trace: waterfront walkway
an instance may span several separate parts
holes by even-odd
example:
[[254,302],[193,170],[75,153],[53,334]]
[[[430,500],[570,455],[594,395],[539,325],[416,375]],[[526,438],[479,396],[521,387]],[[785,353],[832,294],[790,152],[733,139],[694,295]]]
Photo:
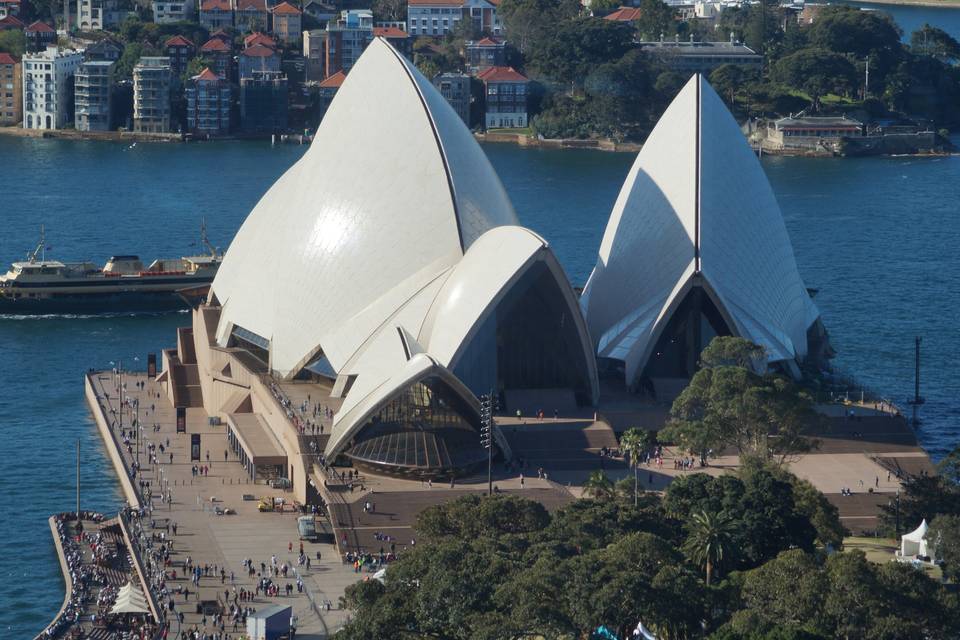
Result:
[[[171,548],[163,579],[170,596],[160,604],[165,607],[174,606],[170,637],[177,637],[179,613],[183,619],[178,629],[204,628],[210,634],[216,629],[210,612],[217,608],[228,611],[231,602],[242,609],[277,604],[291,605],[298,622],[297,638],[323,638],[331,634],[343,624],[345,612],[338,609],[340,595],[357,577],[343,563],[333,545],[303,541],[303,558],[310,558],[310,568],[300,561],[300,543],[295,519],[301,514],[290,510],[262,513],[257,508],[260,497],[285,497],[289,504],[293,494],[252,482],[227,443],[226,426],[211,424],[203,409],[186,409],[186,433],[176,433],[176,413],[156,382],[142,374],[124,373],[125,403],[121,409],[116,376],[108,371],[88,375],[88,398],[114,463],[130,482],[121,482],[132,506],[141,503],[147,512],[143,519],[146,536],[158,549],[162,538]],[[223,631],[235,639],[244,629],[227,614],[223,622]],[[278,587],[281,595],[268,597],[255,587],[265,577]],[[185,575],[185,563],[203,570],[197,584]],[[200,435],[199,460],[191,460],[191,435]],[[232,515],[216,515],[225,508],[236,513]],[[140,430],[131,426],[139,413]],[[129,470],[139,467],[135,476]],[[239,597],[250,592],[250,599]]]

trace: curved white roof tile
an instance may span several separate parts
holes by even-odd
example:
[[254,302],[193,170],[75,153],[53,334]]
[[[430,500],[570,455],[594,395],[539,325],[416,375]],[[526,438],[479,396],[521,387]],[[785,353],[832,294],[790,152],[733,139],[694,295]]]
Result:
[[223,307],[217,339],[224,343],[235,324],[271,341],[271,368],[284,375],[295,374],[321,347],[335,369],[339,369],[390,315],[458,261],[480,233],[499,225],[516,223],[515,213],[490,163],[454,111],[425,78],[387,43],[378,38],[367,48],[334,99],[308,152],[267,192],[243,224],[226,255],[211,289]]
[[686,292],[693,277],[705,280],[738,334],[766,347],[771,362],[806,356],[806,331],[819,315],[801,279],[779,207],[760,164],[722,100],[699,74],[685,85],[658,122],[638,156],[617,199],[603,238],[596,266],[580,300],[600,356],[624,360],[628,380],[634,380],[670,316],[670,310]]

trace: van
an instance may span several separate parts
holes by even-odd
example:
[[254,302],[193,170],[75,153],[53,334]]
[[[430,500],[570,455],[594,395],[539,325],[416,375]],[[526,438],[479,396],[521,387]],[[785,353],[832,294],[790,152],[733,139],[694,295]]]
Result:
[[317,537],[317,533],[314,516],[302,516],[298,518],[298,530],[300,539],[304,539],[310,541],[316,541]]

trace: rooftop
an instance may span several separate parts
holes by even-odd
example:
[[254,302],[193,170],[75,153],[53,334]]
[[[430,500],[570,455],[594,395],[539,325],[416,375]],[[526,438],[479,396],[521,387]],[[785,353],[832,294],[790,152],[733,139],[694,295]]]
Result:
[[219,81],[220,79],[218,75],[213,72],[208,68],[204,68],[201,73],[193,77],[193,80],[200,81]]
[[638,8],[626,7],[621,7],[604,17],[605,20],[616,21],[630,22],[638,20],[641,16],[642,11]]
[[232,8],[228,0],[204,0],[201,5],[201,11],[230,11]]
[[28,26],[25,30],[31,32],[36,32],[55,33],[55,30],[47,24],[43,22],[39,21],[35,21]]
[[485,37],[477,41],[468,43],[468,46],[477,47],[500,47],[505,46],[506,42],[497,38],[489,37]]
[[518,72],[512,67],[494,66],[480,73],[477,77],[484,82],[527,82],[528,78]]
[[285,1],[274,7],[272,11],[274,15],[300,15],[301,11],[296,7],[288,2]]
[[374,27],[373,32],[374,36],[378,37],[393,38],[408,38],[408,33],[396,27]]
[[462,7],[464,3],[463,0],[408,0],[408,6],[427,6],[450,7]]
[[337,88],[342,85],[346,78],[346,74],[341,70],[325,78],[319,85],[320,87],[327,88]]
[[244,47],[250,47],[256,44],[260,44],[272,48],[276,48],[276,41],[271,37],[261,32],[257,32],[249,35],[244,38]]
[[8,53],[0,52],[0,64],[9,65],[14,64],[18,64],[19,60]]
[[194,43],[188,39],[181,35],[175,35],[167,40],[163,45],[167,47],[176,46],[184,46],[195,47]]
[[241,52],[241,55],[248,57],[271,57],[277,55],[275,50],[262,44],[255,44],[248,47]]
[[228,52],[231,51],[231,47],[220,39],[221,38],[213,37],[201,46],[201,51],[205,52],[216,51],[224,51]]
[[9,28],[24,28],[24,23],[15,16],[9,13],[7,16],[0,20],[0,29]]
[[787,117],[776,120],[775,125],[779,128],[801,127],[802,128],[859,128],[863,125],[860,121],[848,118],[845,116],[838,117],[822,116],[805,116],[801,117]]
[[237,11],[243,11],[247,10],[264,11],[268,10],[265,1],[266,0],[238,0],[237,5]]

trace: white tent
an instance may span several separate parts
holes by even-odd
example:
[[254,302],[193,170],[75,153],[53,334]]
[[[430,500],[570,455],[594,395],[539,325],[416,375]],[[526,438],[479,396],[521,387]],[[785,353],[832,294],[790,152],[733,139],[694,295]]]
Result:
[[130,613],[149,613],[148,605],[142,591],[129,583],[120,588],[114,604],[110,612],[111,614]]
[[927,522],[924,518],[918,528],[911,532],[902,536],[900,553],[901,557],[926,556],[932,555],[928,547],[928,543],[926,538],[928,530]]

